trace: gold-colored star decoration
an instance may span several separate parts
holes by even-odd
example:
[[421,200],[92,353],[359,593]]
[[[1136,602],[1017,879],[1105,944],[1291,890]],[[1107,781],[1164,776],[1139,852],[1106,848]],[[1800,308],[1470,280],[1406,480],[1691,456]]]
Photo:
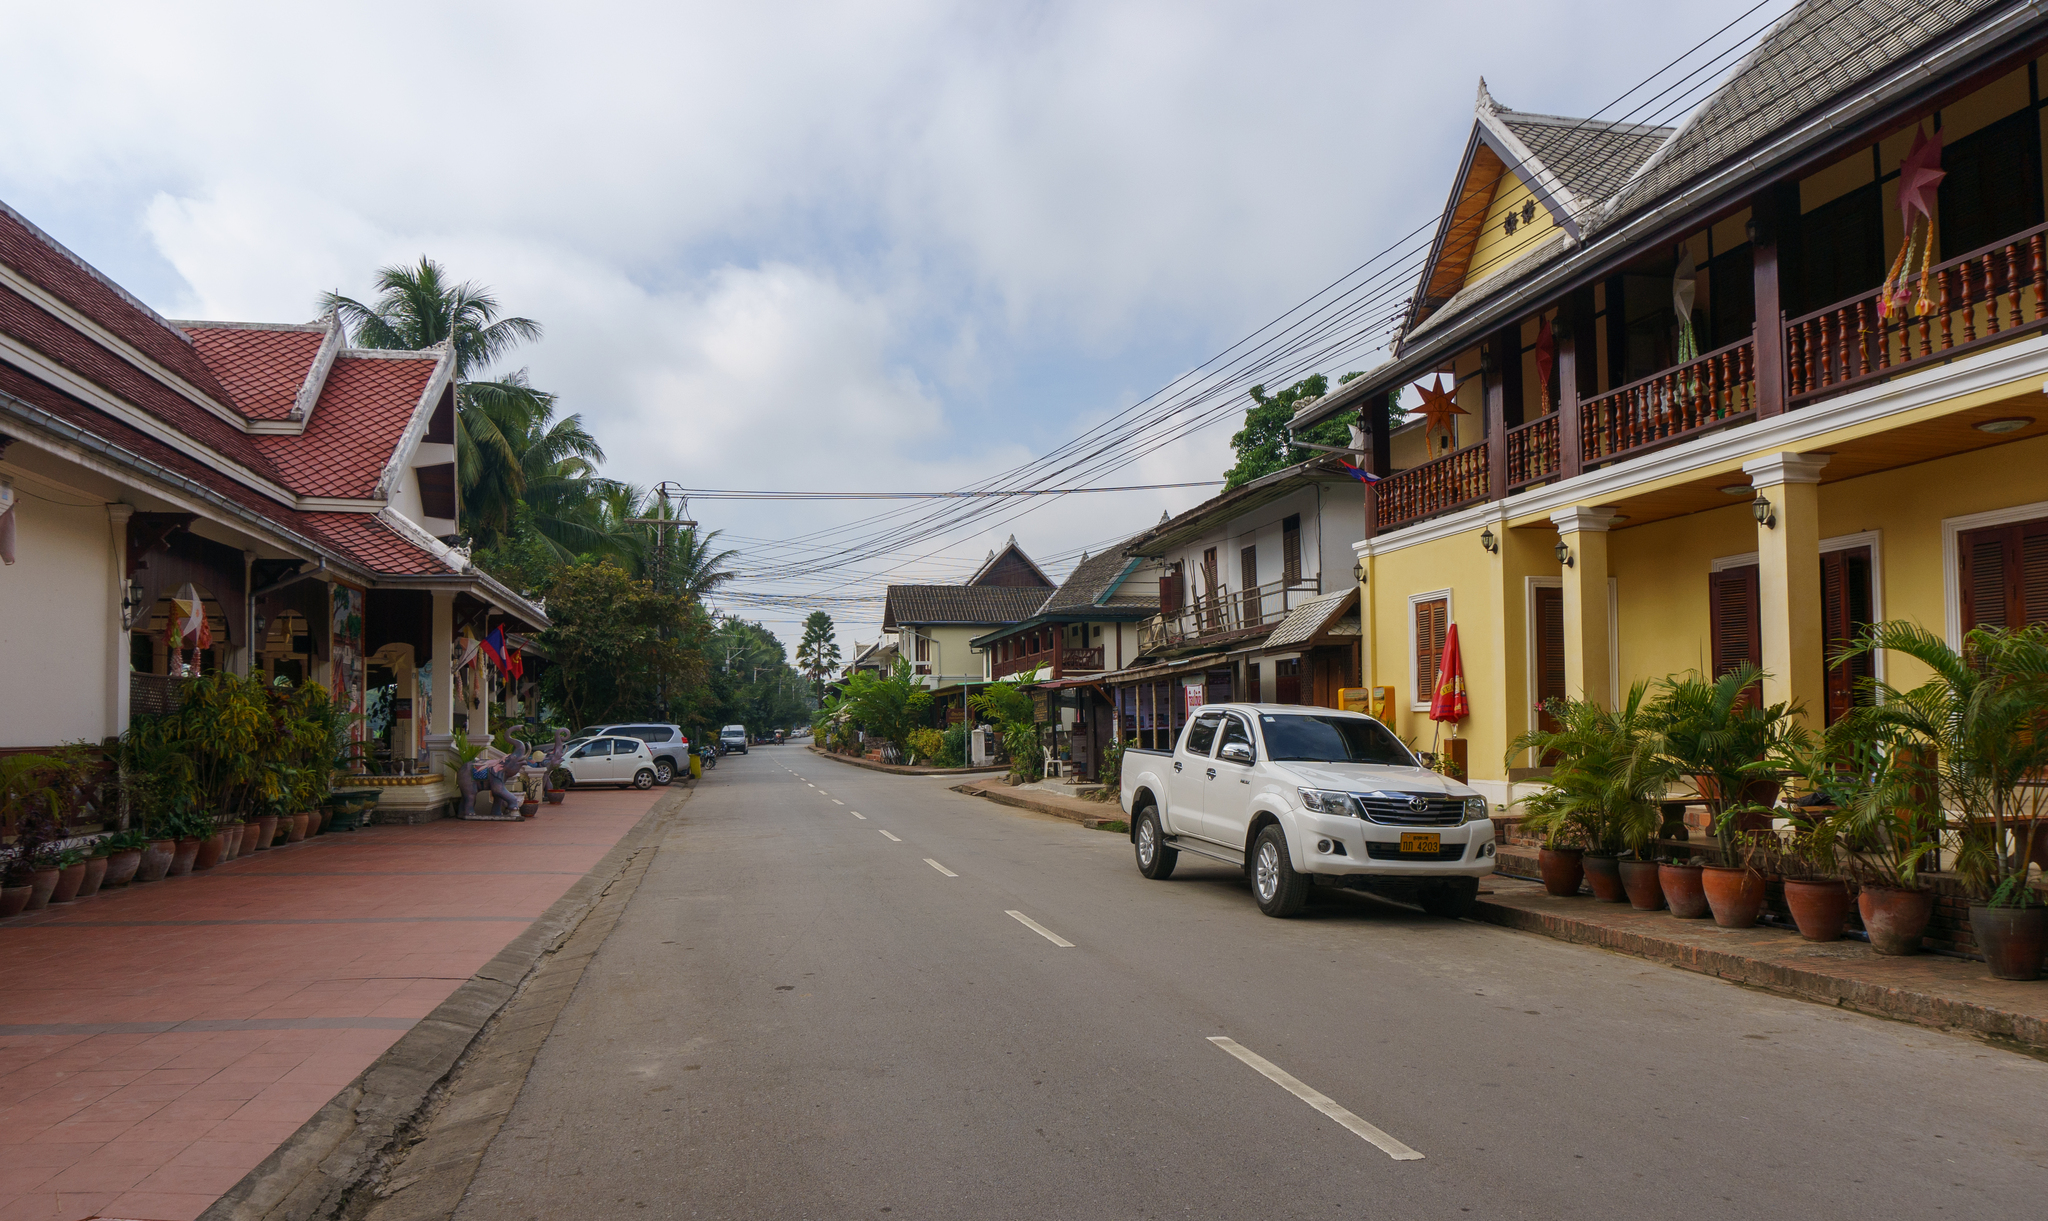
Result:
[[1425,438],[1440,428],[1448,437],[1455,438],[1454,416],[1470,414],[1456,404],[1452,391],[1443,388],[1441,374],[1437,374],[1433,387],[1425,387],[1417,383],[1415,389],[1421,394],[1423,402],[1419,412],[1425,416]]

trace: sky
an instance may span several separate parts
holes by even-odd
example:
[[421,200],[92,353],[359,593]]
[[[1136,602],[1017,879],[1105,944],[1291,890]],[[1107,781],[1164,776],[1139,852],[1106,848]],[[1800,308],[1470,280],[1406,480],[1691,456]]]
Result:
[[[367,298],[377,267],[430,256],[547,330],[512,359],[599,438],[610,477],[704,488],[927,491],[961,488],[1047,453],[1154,393],[1436,215],[1469,135],[1479,76],[1504,107],[1575,116],[1593,113],[1755,1],[1676,7],[1615,0],[1566,5],[1242,3],[525,4],[10,4],[0,48],[0,197],[167,317],[306,322],[325,289]],[[736,593],[779,595],[779,605],[727,599],[793,645],[811,600],[835,614],[842,648],[878,635],[885,583],[960,580],[1011,535],[1058,578],[1079,558],[1214,494],[1198,487],[1012,502],[943,535],[915,540],[864,519],[900,504],[698,500],[691,514],[738,551]],[[1206,428],[1088,477],[1106,487],[1221,479],[1239,413],[1232,407]],[[1335,375],[1385,358],[1362,350],[1322,370]],[[1784,11],[1772,0],[1745,28]]]

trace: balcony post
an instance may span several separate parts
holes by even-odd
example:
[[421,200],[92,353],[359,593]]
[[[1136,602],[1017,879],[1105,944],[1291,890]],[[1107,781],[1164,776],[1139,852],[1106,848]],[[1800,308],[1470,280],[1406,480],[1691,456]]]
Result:
[[1765,703],[1788,701],[1803,704],[1810,726],[1820,729],[1825,709],[1825,630],[1818,546],[1819,539],[1818,484],[1829,454],[1778,453],[1743,464],[1756,490],[1773,504],[1770,524],[1757,524],[1759,629]]
[[[1561,326],[1555,328],[1560,391],[1558,407],[1558,457],[1560,478],[1568,479],[1583,474],[1583,424],[1581,412],[1581,380],[1584,373],[1591,373],[1597,349],[1592,290],[1587,286],[1570,294],[1560,315]],[[1580,343],[1586,344],[1586,361],[1579,360]]]
[[1755,313],[1754,338],[1757,414],[1760,419],[1782,414],[1787,406],[1785,324],[1787,315],[1785,293],[1787,243],[1798,216],[1797,183],[1769,187],[1752,200],[1752,246]]
[[[1383,479],[1391,474],[1391,446],[1389,421],[1399,394],[1399,388],[1390,388],[1378,396],[1368,398],[1362,412],[1366,441],[1363,468],[1367,473]],[[1376,486],[1368,482],[1363,488],[1363,537],[1372,538],[1376,532]]]
[[1483,379],[1485,425],[1488,442],[1488,498],[1495,501],[1505,500],[1507,494],[1508,472],[1507,434],[1511,423],[1519,424],[1521,412],[1519,326],[1511,325],[1494,333],[1486,342],[1487,370]]

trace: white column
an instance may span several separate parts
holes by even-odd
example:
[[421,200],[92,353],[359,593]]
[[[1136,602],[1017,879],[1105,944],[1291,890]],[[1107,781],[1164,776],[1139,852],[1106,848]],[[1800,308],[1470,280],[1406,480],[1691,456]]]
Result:
[[1589,700],[1603,706],[1611,704],[1613,685],[1610,669],[1610,624],[1608,586],[1608,532],[1616,515],[1612,508],[1576,506],[1550,514],[1570,557],[1561,572],[1566,650],[1566,689],[1568,698]]
[[454,593],[433,591],[431,595],[431,621],[428,657],[432,664],[430,701],[431,705],[427,742],[430,748],[445,747],[453,730],[454,688],[452,673],[453,609]]
[[112,503],[106,505],[112,544],[112,560],[109,578],[107,635],[109,644],[106,666],[106,736],[115,737],[125,732],[130,720],[130,687],[129,632],[124,620],[123,605],[126,594],[127,564],[127,525],[135,510],[128,504]]
[[1757,524],[1760,639],[1765,703],[1788,701],[1803,705],[1807,722],[1818,729],[1825,718],[1825,633],[1819,560],[1818,482],[1830,455],[1781,453],[1743,464],[1757,491],[1772,503],[1768,523]]

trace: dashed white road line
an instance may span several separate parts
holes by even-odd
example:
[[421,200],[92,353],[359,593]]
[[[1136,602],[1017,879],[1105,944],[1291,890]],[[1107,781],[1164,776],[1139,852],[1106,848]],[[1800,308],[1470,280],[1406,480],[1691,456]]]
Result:
[[855,818],[865,820],[866,816],[857,811],[852,811],[852,813]]
[[887,830],[883,829],[879,833],[893,842],[902,842],[898,837]]
[[831,799],[833,803],[844,806],[846,803],[839,799]]
[[1271,1062],[1225,1036],[1209,1036],[1210,1041],[1356,1135],[1379,1148],[1396,1161],[1423,1160],[1425,1156],[1359,1117],[1330,1098],[1308,1086]]
[[930,858],[924,858],[926,863],[945,876],[951,878],[957,878],[959,875],[949,869],[934,859]]
[[1059,947],[1074,948],[1074,943],[1066,940],[1019,911],[1009,910],[1005,913]]

